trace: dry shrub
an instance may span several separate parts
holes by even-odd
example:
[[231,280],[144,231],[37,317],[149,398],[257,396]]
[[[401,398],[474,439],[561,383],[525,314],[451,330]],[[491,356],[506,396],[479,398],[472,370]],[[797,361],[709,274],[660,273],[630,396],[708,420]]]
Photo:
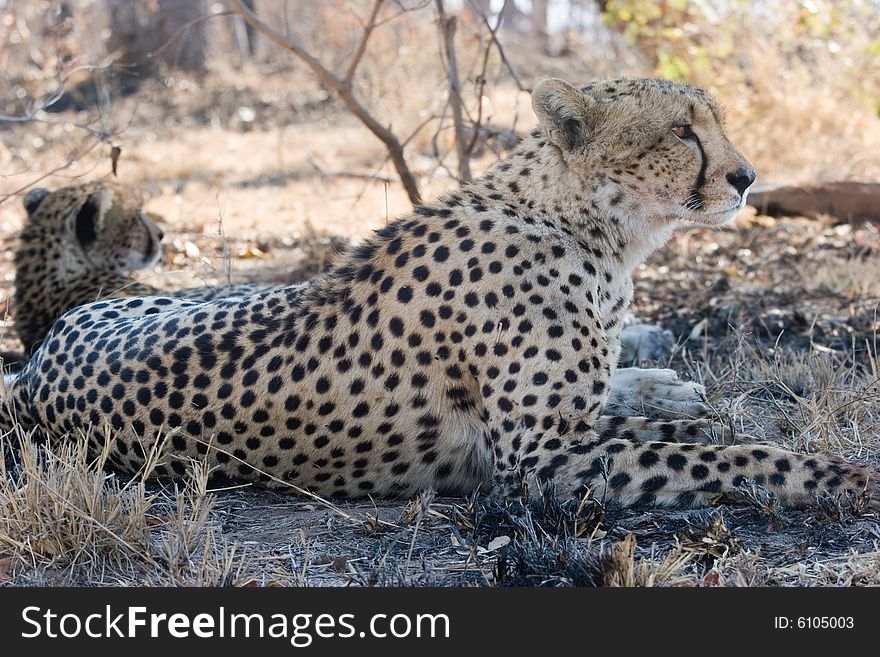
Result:
[[694,585],[693,575],[684,572],[694,558],[694,554],[676,547],[661,559],[636,556],[637,542],[634,534],[628,534],[625,538],[612,545],[598,556],[596,572],[602,578],[596,584],[612,587],[645,587]]
[[729,367],[721,365],[712,373],[722,379],[733,377],[714,390],[727,400],[726,411],[737,416],[740,424],[761,429],[761,433],[771,436],[776,434],[786,447],[799,451],[813,452],[831,450],[863,458],[877,450],[875,427],[880,426],[880,382],[874,369],[855,363],[856,354],[839,353],[815,348],[805,354],[782,350],[769,351],[740,344],[736,351],[729,355]]

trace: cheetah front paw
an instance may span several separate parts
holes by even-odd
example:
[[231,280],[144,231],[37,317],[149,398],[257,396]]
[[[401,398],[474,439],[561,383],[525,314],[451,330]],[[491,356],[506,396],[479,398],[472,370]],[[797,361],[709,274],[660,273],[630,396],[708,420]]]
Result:
[[626,326],[621,330],[620,339],[621,349],[619,359],[621,363],[632,364],[647,360],[659,360],[667,357],[671,352],[675,344],[675,338],[671,332],[657,325],[636,323]]
[[615,371],[611,381],[610,391],[603,412],[611,415],[626,416],[644,416],[668,419],[701,417],[710,413],[711,408],[706,401],[704,386],[694,382],[680,380],[676,372],[668,369],[656,369],[623,368]]

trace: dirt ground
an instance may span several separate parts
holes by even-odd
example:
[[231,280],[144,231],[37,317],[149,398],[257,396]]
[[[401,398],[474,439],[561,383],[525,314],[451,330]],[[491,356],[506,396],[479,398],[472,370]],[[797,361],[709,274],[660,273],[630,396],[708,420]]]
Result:
[[[0,584],[214,584],[245,586],[304,585],[880,585],[880,531],[876,511],[845,508],[832,499],[809,511],[787,511],[762,489],[702,511],[618,510],[591,498],[566,505],[534,496],[525,504],[426,495],[411,501],[334,504],[249,490],[204,492],[197,482],[187,490],[123,482],[67,452],[48,457],[36,455],[20,480],[5,475],[0,496]],[[832,451],[880,467],[880,390],[877,354],[880,295],[880,239],[877,226],[839,224],[832,218],[769,218],[745,209],[732,228],[718,232],[696,229],[680,233],[636,272],[635,314],[672,330],[679,342],[672,357],[660,364],[705,384],[720,419],[749,433],[799,451]],[[305,85],[295,92],[266,88],[239,90],[234,81],[224,88],[178,87],[175,112],[186,121],[164,125],[161,88],[121,101],[118,110],[134,117],[124,136],[119,178],[145,189],[148,209],[163,215],[167,247],[161,265],[141,277],[167,288],[231,279],[280,283],[305,279],[331,265],[339,250],[410,207],[399,186],[371,177],[389,175],[381,146],[319,90]],[[17,174],[0,178],[0,198],[64,162],[65,151],[47,152],[24,127],[15,136],[22,148],[8,154],[3,167]],[[0,205],[0,302],[13,291],[12,253],[23,213],[17,196]],[[39,183],[51,187],[109,174],[109,160],[102,144],[75,165]],[[528,102],[513,88],[500,88],[491,96],[499,118],[519,113],[519,130],[530,128]],[[429,197],[455,183],[425,152],[412,157]],[[0,336],[0,349],[15,351],[18,344],[8,328]],[[488,167],[498,157],[489,146],[475,168]]]

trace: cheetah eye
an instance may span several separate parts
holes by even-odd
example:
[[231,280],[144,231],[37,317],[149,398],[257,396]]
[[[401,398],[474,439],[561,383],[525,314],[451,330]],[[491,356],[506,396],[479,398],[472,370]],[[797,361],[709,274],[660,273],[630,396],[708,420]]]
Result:
[[680,125],[672,128],[672,132],[678,139],[683,140],[692,138],[695,136],[692,130],[690,125]]

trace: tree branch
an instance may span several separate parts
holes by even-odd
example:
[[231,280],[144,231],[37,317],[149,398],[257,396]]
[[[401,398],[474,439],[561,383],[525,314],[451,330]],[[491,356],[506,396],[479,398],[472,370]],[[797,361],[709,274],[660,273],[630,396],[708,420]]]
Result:
[[457,57],[455,47],[454,38],[457,25],[455,16],[449,16],[445,13],[444,0],[436,0],[439,25],[442,37],[447,63],[447,77],[449,89],[449,98],[452,109],[455,140],[459,169],[459,180],[463,183],[472,180],[469,164],[470,155],[465,140],[462,110],[463,101],[461,96]]
[[152,59],[158,56],[168,48],[175,40],[194,26],[217,17],[230,16],[235,15],[235,12],[231,10],[226,10],[201,16],[186,23],[173,33],[167,40],[154,50],[146,54],[146,59]]
[[368,41],[372,33],[376,26],[377,17],[384,0],[375,0],[363,32],[362,36],[345,76],[344,81],[346,85],[350,87],[357,68],[366,50]]
[[[488,18],[483,12],[472,3],[474,10],[481,18],[484,24],[489,31],[490,39],[495,46],[503,63],[520,91],[524,92],[531,93],[531,88],[524,86],[515,71],[513,67],[507,58],[503,48],[497,37],[496,30],[492,29],[489,23]],[[504,0],[504,3],[499,13],[500,17],[504,12],[507,7],[509,0]]]
[[394,166],[411,202],[415,205],[421,204],[421,197],[417,182],[405,159],[402,145],[391,130],[380,124],[358,100],[354,95],[351,86],[323,65],[315,56],[310,53],[296,39],[281,34],[266,24],[240,0],[231,0],[232,7],[247,23],[277,45],[290,51],[306,64],[325,85],[334,91],[350,112],[385,145]]

